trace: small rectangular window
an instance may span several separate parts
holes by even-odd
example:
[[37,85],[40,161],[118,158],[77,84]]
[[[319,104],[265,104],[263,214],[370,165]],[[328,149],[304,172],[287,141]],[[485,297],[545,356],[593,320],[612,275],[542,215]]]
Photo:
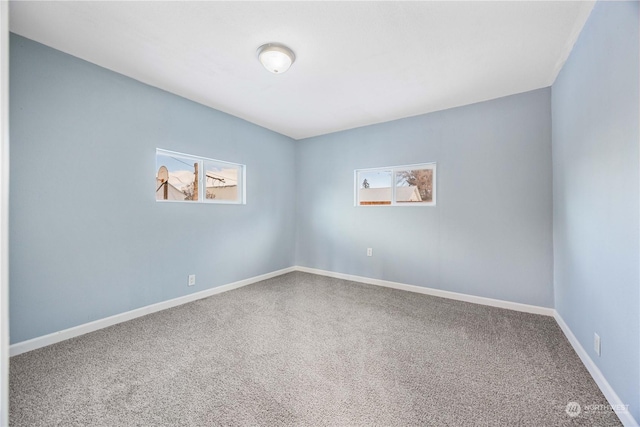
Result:
[[355,192],[356,206],[386,205],[407,206],[434,206],[436,202],[436,163],[430,163],[423,164],[355,170]]
[[233,163],[164,150],[156,149],[156,201],[168,201],[245,204],[245,165]]

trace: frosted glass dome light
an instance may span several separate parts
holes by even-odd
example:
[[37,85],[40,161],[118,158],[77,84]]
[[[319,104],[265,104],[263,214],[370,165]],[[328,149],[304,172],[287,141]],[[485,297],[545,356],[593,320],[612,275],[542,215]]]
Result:
[[258,57],[263,66],[270,72],[280,74],[286,72],[295,60],[295,54],[287,47],[283,45],[275,43],[269,43],[259,47],[257,53],[258,53]]

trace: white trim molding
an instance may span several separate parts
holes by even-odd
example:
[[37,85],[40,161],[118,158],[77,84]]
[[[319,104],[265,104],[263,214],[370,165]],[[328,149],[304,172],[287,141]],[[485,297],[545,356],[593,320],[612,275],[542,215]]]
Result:
[[625,427],[638,427],[639,425],[629,410],[625,410],[626,405],[624,404],[610,384],[575,336],[560,314],[556,311],[554,317],[556,321],[572,346],[598,386],[618,417]]
[[556,321],[594,380],[611,406],[625,427],[639,427],[639,423],[635,420],[630,411],[622,409],[625,405],[593,361],[589,356],[560,315],[555,309],[476,296],[407,284],[359,276],[300,266],[296,266],[294,270],[303,272],[346,280],[418,293],[467,302],[524,312],[555,317]]
[[299,266],[294,266],[224,285],[135,309],[39,337],[10,345],[10,356],[14,356],[117,324],[156,312],[204,298],[291,272],[298,271],[391,288],[456,300],[542,315],[553,316],[555,311],[550,308],[536,306],[464,294],[389,281],[358,276]]
[[353,275],[300,266],[296,266],[295,270],[308,273],[347,280],[362,283],[385,287],[407,291],[455,300],[490,306],[523,312],[550,316],[554,316],[555,310],[550,308],[482,297],[419,286]]
[[523,312],[554,317],[563,332],[611,406],[626,427],[639,427],[637,422],[629,410],[620,409],[625,407],[622,401],[564,321],[556,309],[482,297],[395,282],[347,274],[300,266],[294,266],[213,288],[136,309],[36,338],[10,345],[10,355],[14,356],[120,323],[149,314],[184,304],[292,272],[297,271],[390,288],[483,305]]
[[258,282],[295,271],[295,267],[290,267],[268,273],[190,294],[173,299],[153,304],[125,312],[56,332],[17,343],[10,346],[10,356],[14,356],[63,341],[120,323],[163,310],[181,305]]

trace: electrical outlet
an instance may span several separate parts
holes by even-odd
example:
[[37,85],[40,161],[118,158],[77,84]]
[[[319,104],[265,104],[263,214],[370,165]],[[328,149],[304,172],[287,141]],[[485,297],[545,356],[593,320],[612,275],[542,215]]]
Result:
[[196,276],[194,275],[189,275],[188,278],[188,286],[194,286],[196,283]]
[[372,256],[372,248],[367,248],[367,256],[370,257]]
[[601,341],[600,336],[596,333],[594,333],[594,350],[599,357],[601,354]]

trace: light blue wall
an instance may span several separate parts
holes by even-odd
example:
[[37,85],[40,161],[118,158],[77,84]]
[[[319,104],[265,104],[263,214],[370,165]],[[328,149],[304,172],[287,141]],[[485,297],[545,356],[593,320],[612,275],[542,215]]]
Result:
[[[552,270],[552,205],[550,88],[468,106],[302,140],[297,150],[297,265],[547,307],[553,307]],[[354,207],[354,169],[408,164],[437,161],[437,207]],[[374,256],[366,257],[366,247],[372,247]]]
[[[14,343],[171,298],[297,264],[327,270],[548,307],[555,306],[637,420],[640,420],[640,309],[638,63],[638,3],[598,3],[552,90],[548,88],[477,104],[295,142],[283,136],[143,84],[12,34],[11,45],[11,339]],[[157,204],[153,195],[156,147],[248,164],[248,204],[244,206]],[[353,169],[433,161],[438,163],[438,206],[430,208],[353,207]],[[593,331],[602,335],[603,357],[592,354]],[[196,288],[186,287],[187,274],[197,274]],[[367,258],[365,248],[373,247],[375,256]]]
[[[294,179],[295,142],[291,139],[138,82],[18,36],[11,35],[11,89],[10,306],[11,342],[18,342],[161,301],[291,266],[293,262],[295,200]],[[155,147],[247,164],[247,205],[203,205],[155,202]],[[187,274],[197,274],[197,286],[187,288]]]
[[[557,310],[623,401],[629,405],[636,420],[640,420],[640,368],[639,193],[639,80],[638,2],[598,2],[592,12],[568,60],[552,88],[553,133],[555,304]],[[593,332],[601,335],[602,355],[598,358],[593,349]]]

